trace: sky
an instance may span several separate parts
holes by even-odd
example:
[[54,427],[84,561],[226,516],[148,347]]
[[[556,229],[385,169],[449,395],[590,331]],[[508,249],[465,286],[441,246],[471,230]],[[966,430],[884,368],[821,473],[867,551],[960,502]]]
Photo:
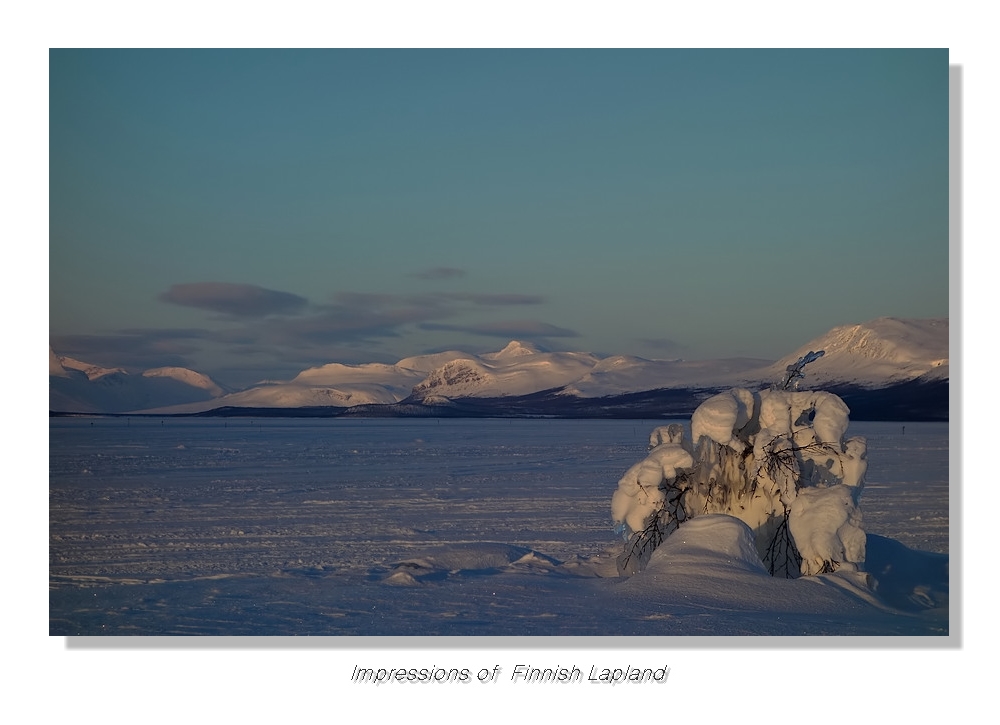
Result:
[[236,388],[330,362],[394,362],[406,356],[449,349],[482,352],[500,349],[513,338],[549,349],[690,359],[748,356],[775,360],[835,326],[887,316],[922,318],[949,315],[948,50],[56,50],[49,51],[49,343],[58,354],[133,371],[168,365],[190,367]]

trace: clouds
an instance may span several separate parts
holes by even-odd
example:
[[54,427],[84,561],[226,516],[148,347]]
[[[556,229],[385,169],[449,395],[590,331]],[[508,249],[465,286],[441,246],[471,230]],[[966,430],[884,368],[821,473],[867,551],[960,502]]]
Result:
[[307,314],[285,318],[263,320],[244,329],[256,333],[259,338],[272,344],[296,347],[306,347],[336,343],[368,341],[399,336],[401,328],[429,320],[451,317],[455,312],[453,308],[432,297],[349,292],[334,294],[331,303],[312,306]]
[[[206,315],[203,327],[128,328],[100,334],[55,337],[50,341],[57,353],[105,365],[122,365],[135,371],[166,365],[187,367],[211,374],[223,370],[249,380],[297,371],[309,366],[336,361],[394,361],[442,342],[440,332],[452,339],[445,347],[471,346],[468,336],[544,341],[548,338],[577,337],[577,332],[522,313],[530,308],[541,311],[549,300],[543,295],[519,292],[468,290],[387,291],[333,291],[324,299],[310,299],[294,292],[271,289],[250,283],[203,281],[175,283],[155,297],[164,303],[203,311]],[[437,267],[404,276],[424,280],[456,280],[467,275],[465,271],[452,267]],[[521,314],[509,317],[504,314],[515,307]]]
[[53,336],[49,343],[58,354],[79,359],[85,362],[111,367],[121,367],[140,370],[165,366],[190,366],[189,356],[201,350],[201,341],[212,338],[212,332],[201,329],[124,329],[115,334],[87,334]]
[[576,337],[580,334],[573,330],[534,320],[505,320],[468,325],[457,325],[433,323],[423,323],[420,328],[426,330],[459,332],[470,334],[503,338]]
[[173,304],[215,312],[239,318],[261,318],[272,315],[281,315],[294,314],[307,306],[309,300],[294,294],[266,289],[255,285],[218,282],[200,282],[198,283],[176,284],[160,295],[161,300]]
[[449,325],[438,321],[475,314],[475,308],[496,308],[544,304],[544,297],[537,295],[498,293],[434,293],[408,294],[339,292],[332,295],[329,303],[313,305],[307,314],[263,321],[252,326],[260,335],[276,344],[295,346],[367,341],[400,336],[407,327],[427,331],[453,331],[498,337],[511,336],[576,336],[574,332],[535,320],[501,321],[483,321]]
[[445,300],[467,301],[480,306],[538,305],[545,302],[545,298],[539,295],[511,294],[452,293],[442,293],[435,296]]

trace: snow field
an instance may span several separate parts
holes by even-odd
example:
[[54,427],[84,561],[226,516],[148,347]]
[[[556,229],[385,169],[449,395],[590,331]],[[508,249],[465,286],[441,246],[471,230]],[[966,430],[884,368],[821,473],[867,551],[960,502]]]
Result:
[[[646,454],[653,421],[455,420],[229,420],[80,418],[50,422],[50,634],[616,635],[937,634],[948,632],[947,424],[907,424],[905,436],[895,424],[855,424],[851,431],[868,434],[870,466],[864,503],[869,541],[868,563],[897,573],[884,579],[892,602],[874,598],[848,576],[823,575],[814,582],[778,580],[747,569],[724,527],[709,542],[675,539],[673,556],[628,580],[618,578],[614,560],[622,545],[612,530],[609,499],[621,474]],[[901,539],[918,517],[923,524],[919,548]],[[878,452],[890,450],[893,465],[883,466]],[[944,455],[944,466],[925,466]]]

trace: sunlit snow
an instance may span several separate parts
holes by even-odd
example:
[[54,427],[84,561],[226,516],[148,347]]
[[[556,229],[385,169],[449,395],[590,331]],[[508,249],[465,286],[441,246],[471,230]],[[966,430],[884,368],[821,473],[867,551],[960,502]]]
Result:
[[[924,382],[947,380],[949,365],[948,319],[912,320],[881,318],[862,324],[837,327],[777,362],[748,358],[705,360],[653,360],[623,355],[600,356],[589,352],[548,352],[523,341],[512,341],[499,351],[476,354],[452,351],[405,357],[393,365],[378,363],[351,365],[334,362],[305,369],[291,379],[261,383],[228,394],[206,375],[181,368],[160,368],[145,375],[169,376],[178,384],[173,388],[148,389],[122,368],[105,368],[58,355],[50,349],[50,410],[65,412],[118,412],[193,413],[223,407],[276,407],[329,406],[341,408],[371,404],[390,404],[413,398],[429,404],[442,399],[515,397],[556,390],[562,398],[593,399],[655,390],[684,389],[717,390],[732,387],[752,387],[764,380],[777,380],[809,350],[824,350],[824,356],[809,367],[810,384],[836,382],[863,387],[877,387],[919,379]],[[116,377],[116,385],[98,384],[108,376]]]
[[[750,526],[759,556],[770,573],[786,577],[862,569],[865,557],[865,538],[858,505],[867,466],[867,443],[863,437],[846,438],[849,409],[838,396],[825,392],[735,389],[710,397],[691,415],[692,442],[686,441],[679,430],[659,427],[652,432],[649,443],[656,443],[646,458],[627,470],[612,498],[612,515],[627,540],[618,567],[624,575],[639,571],[657,546],[688,521],[703,514],[728,514]],[[800,359],[800,366],[819,356]]]

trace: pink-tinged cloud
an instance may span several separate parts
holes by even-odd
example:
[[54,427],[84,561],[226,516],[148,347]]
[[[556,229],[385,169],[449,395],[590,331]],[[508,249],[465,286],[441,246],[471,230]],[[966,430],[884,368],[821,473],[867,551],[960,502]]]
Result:
[[260,318],[272,315],[284,315],[295,314],[307,306],[309,300],[290,293],[266,289],[255,285],[218,282],[202,282],[174,285],[159,296],[161,300],[177,305],[196,308],[241,318]]
[[244,329],[231,331],[233,338],[245,343],[303,348],[395,337],[400,334],[400,328],[430,320],[448,317],[453,314],[452,305],[448,305],[433,297],[412,297],[374,293],[339,293],[333,296],[334,303],[312,306],[308,314],[248,322]]
[[447,306],[457,310],[457,303],[469,303],[479,306],[502,306],[535,305],[545,303],[545,298],[540,295],[527,294],[456,292],[452,293],[439,292],[402,295],[387,293],[338,292],[330,295],[335,304],[353,307],[381,307],[394,306],[441,307]]
[[119,334],[101,335],[68,335],[51,337],[50,344],[57,354],[108,367],[122,367],[138,370],[164,366],[190,367],[192,363],[189,356],[198,352],[202,347],[199,341],[206,339],[211,335],[207,331],[187,329],[172,329],[150,330],[133,329],[123,331]]
[[510,294],[468,293],[441,293],[440,297],[447,300],[461,302],[470,302],[477,305],[486,306],[536,305],[541,304],[546,300],[540,295]]

